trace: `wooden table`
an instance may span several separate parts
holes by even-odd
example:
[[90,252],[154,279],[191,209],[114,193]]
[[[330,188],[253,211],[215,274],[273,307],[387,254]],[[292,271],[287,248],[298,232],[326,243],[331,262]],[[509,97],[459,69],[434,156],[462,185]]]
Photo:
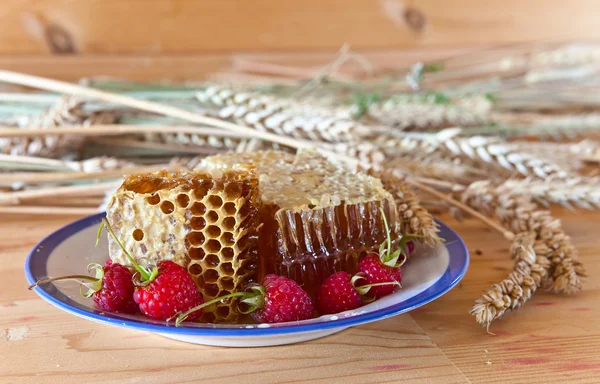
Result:
[[599,284],[600,265],[595,259],[599,246],[597,233],[600,213],[561,213],[565,229],[571,234],[591,277],[585,285],[585,290],[569,298],[540,291],[529,304],[491,326],[495,336],[487,334],[468,313],[472,300],[493,283],[501,280],[511,268],[507,241],[474,220],[458,224],[448,217],[444,217],[464,238],[472,254],[471,268],[458,287],[436,301],[415,311],[386,320],[353,328],[323,339],[296,345],[251,349],[231,349],[190,345],[147,333],[115,328],[77,318],[53,307],[28,290],[23,271],[23,264],[27,253],[39,239],[76,218],[68,217],[28,217],[0,216],[0,383],[176,383],[199,382],[290,383],[294,382],[397,383],[529,383],[572,382],[591,383],[600,381],[600,324],[594,316],[600,315],[600,307],[596,302],[600,297]]

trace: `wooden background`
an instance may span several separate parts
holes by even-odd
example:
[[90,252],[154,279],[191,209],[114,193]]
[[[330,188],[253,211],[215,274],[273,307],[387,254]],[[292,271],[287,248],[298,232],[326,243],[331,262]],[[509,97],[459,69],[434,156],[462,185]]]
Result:
[[348,43],[352,49],[362,52],[379,64],[387,67],[418,61],[433,50],[437,58],[484,46],[512,46],[533,42],[596,39],[600,37],[597,19],[600,9],[600,2],[596,0],[505,0],[501,1],[463,0],[270,0],[235,1],[229,0],[1,0],[0,5],[0,68],[9,69],[68,80],[94,75],[103,75],[141,79],[197,80],[209,73],[240,65],[241,58],[300,65],[320,65],[330,60],[343,44]]
[[296,51],[335,50],[346,42],[356,49],[436,48],[459,45],[515,43],[553,39],[600,38],[600,28],[596,27],[600,2],[593,0],[488,0],[282,0],[278,1],[266,0],[239,1],[219,0],[2,0],[0,7],[0,54],[36,54],[59,53],[104,54],[157,54],[226,53],[236,51]]

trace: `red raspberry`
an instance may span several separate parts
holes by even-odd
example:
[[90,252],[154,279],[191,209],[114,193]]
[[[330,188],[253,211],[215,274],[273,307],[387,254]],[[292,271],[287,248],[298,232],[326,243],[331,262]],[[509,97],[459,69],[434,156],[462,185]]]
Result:
[[308,319],[312,317],[314,309],[312,301],[308,294],[294,281],[284,277],[271,274],[265,277],[263,281],[263,285],[265,289],[264,302],[263,306],[252,313],[252,317],[257,321],[263,323],[271,323],[295,321]]
[[242,312],[246,314],[250,313],[255,320],[262,323],[272,323],[304,320],[312,317],[314,311],[312,301],[310,297],[296,282],[285,277],[277,276],[272,274],[265,277],[262,285],[251,285],[245,292],[236,292],[216,298],[179,315],[176,321],[177,326],[192,315],[196,315],[201,312],[202,308],[220,301],[237,297],[245,307]]
[[107,260],[104,266],[97,264],[90,264],[88,268],[95,271],[96,277],[85,275],[72,275],[41,280],[30,286],[29,289],[45,284],[56,281],[73,279],[78,280],[88,289],[86,293],[81,293],[86,297],[92,297],[99,309],[108,312],[115,312],[134,313],[138,311],[138,307],[133,298],[135,288],[132,280],[133,276],[132,272],[126,267],[120,264]]
[[[133,296],[134,300],[138,304],[141,311],[150,318],[157,319],[166,320],[181,312],[184,312],[203,303],[203,298],[191,277],[186,270],[186,269],[171,261],[161,261],[158,265],[158,276],[146,286],[137,288]],[[199,310],[190,314],[187,318],[189,320],[194,320],[201,316],[203,311]]]
[[318,289],[316,302],[318,311],[322,314],[329,314],[336,313],[357,308],[362,305],[361,297],[354,287],[351,281],[352,277],[348,272],[337,272],[327,278]]
[[[400,283],[402,278],[402,273],[400,267],[390,267],[383,264],[380,259],[379,255],[375,254],[369,254],[361,259],[357,267],[357,272],[362,274],[367,284],[376,284],[381,283],[396,282]],[[391,294],[393,292],[397,285],[391,284],[389,285],[375,286],[371,287],[368,293],[371,296],[378,298]]]
[[132,280],[133,276],[130,270],[126,267],[120,264],[107,260],[103,268],[104,272],[101,289],[92,295],[93,300],[100,309],[109,312],[115,312],[134,313],[138,311],[138,307],[133,298],[135,288]]

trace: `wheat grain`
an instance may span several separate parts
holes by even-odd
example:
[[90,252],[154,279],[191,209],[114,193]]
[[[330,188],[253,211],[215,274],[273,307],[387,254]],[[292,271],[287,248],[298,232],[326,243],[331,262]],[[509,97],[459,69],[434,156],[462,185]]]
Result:
[[530,233],[521,233],[514,238],[511,248],[511,255],[515,262],[514,270],[501,283],[495,284],[476,301],[469,312],[476,317],[476,321],[489,329],[490,324],[501,317],[508,311],[514,310],[526,303],[541,285],[548,274],[551,262],[545,257],[536,255],[536,249],[539,242],[535,240],[535,235]]
[[551,176],[558,179],[572,178],[574,175],[548,160],[542,159],[525,152],[520,152],[515,145],[498,139],[476,136],[467,138],[449,137],[443,131],[437,134],[397,134],[396,137],[382,135],[377,141],[381,145],[385,145],[386,154],[402,152],[418,154],[427,153],[439,153],[447,157],[458,158],[474,166],[484,164],[495,168],[499,174],[510,172],[530,177],[544,179]]
[[[536,205],[528,195],[513,195],[506,193],[494,186],[488,181],[479,181],[471,184],[461,195],[462,201],[481,212],[490,216],[494,215],[507,228],[515,233],[527,232],[536,234],[536,240],[542,241],[546,246],[544,255],[552,262],[552,270],[551,277],[545,285],[550,289],[559,293],[572,293],[581,289],[583,280],[586,276],[585,270],[578,260],[578,252],[562,229],[560,220],[553,218],[549,212],[538,210]],[[559,264],[562,268],[556,268]]]
[[209,87],[203,92],[198,93],[198,98],[201,102],[208,103],[221,107],[217,115],[222,118],[235,120],[261,131],[273,132],[281,135],[326,142],[343,142],[352,141],[364,136],[369,132],[368,128],[353,120],[349,109],[338,109],[301,103],[291,100],[257,94],[240,92],[230,89],[219,87]]
[[564,169],[572,172],[576,172],[583,168],[585,159],[600,154],[600,145],[596,142],[592,140],[583,140],[576,143],[531,142],[515,142],[511,143],[521,153],[525,152],[535,157],[551,161]]
[[521,195],[527,195],[532,197],[535,201],[544,206],[548,206],[551,204],[558,204],[568,209],[581,208],[590,210],[595,209],[600,209],[600,181],[595,178],[576,178],[572,179],[556,180],[551,178],[544,180],[532,180],[528,179],[520,180],[506,180],[499,188],[499,192],[504,194]]
[[[30,120],[18,129],[39,128],[51,128],[70,125],[81,125],[85,126],[95,124],[108,124],[114,122],[116,118],[111,112],[104,111],[96,112],[89,112],[82,109],[83,103],[75,99],[68,97],[62,97],[55,105],[50,108],[42,115],[37,118]],[[51,156],[56,157],[65,153],[68,149],[80,146],[84,139],[75,135],[48,135],[42,137],[0,138],[0,153],[15,155],[20,155],[50,157]]]
[[390,168],[399,169],[412,175],[438,179],[453,183],[467,185],[477,180],[486,179],[489,177],[489,173],[484,170],[463,163],[458,159],[449,158],[437,153],[427,154],[404,154],[400,153],[386,161],[386,167]]
[[439,238],[437,235],[438,227],[430,213],[426,209],[422,207],[418,198],[410,186],[404,180],[403,174],[399,170],[387,169],[384,171],[375,171],[371,170],[371,175],[380,179],[385,189],[389,191],[393,196],[401,223],[401,230],[403,234],[412,234],[417,235],[418,240],[431,245],[439,242]]
[[492,103],[488,98],[482,96],[470,97],[458,97],[451,101],[440,104],[433,95],[417,101],[412,97],[393,97],[385,101],[373,103],[368,107],[368,116],[383,124],[404,129],[429,129],[442,128],[450,126],[469,126],[486,124],[490,120]]

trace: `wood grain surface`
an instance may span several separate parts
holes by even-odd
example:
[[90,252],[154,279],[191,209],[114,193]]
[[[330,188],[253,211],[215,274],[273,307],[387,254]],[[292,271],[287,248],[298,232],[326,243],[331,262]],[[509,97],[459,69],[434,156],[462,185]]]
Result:
[[255,383],[508,383],[596,383],[600,374],[600,305],[600,292],[597,231],[600,213],[579,214],[557,211],[567,232],[571,235],[591,276],[582,292],[570,297],[540,292],[525,307],[492,325],[495,336],[487,334],[467,312],[474,298],[491,284],[502,279],[511,267],[507,242],[499,235],[474,221],[455,223],[448,217],[441,218],[452,225],[465,240],[472,254],[472,263],[466,276],[459,286],[438,300],[407,314],[350,329],[326,338],[296,345],[253,349],[230,349],[190,345],[142,332],[119,329],[93,323],[65,313],[44,302],[33,292],[28,291],[23,272],[24,259],[29,250],[44,236],[76,218],[0,216],[0,383],[230,383],[234,382]]
[[218,53],[238,51],[287,51],[336,49],[347,42],[355,49],[381,49],[427,47],[442,47],[471,44],[505,44],[553,39],[587,39],[600,37],[597,21],[600,4],[597,0],[505,0],[501,1],[461,0],[256,0],[250,1],[210,0],[2,0],[0,7],[0,54],[39,54],[46,53],[69,54],[77,53],[90,54],[116,53],[123,54],[169,54]]

